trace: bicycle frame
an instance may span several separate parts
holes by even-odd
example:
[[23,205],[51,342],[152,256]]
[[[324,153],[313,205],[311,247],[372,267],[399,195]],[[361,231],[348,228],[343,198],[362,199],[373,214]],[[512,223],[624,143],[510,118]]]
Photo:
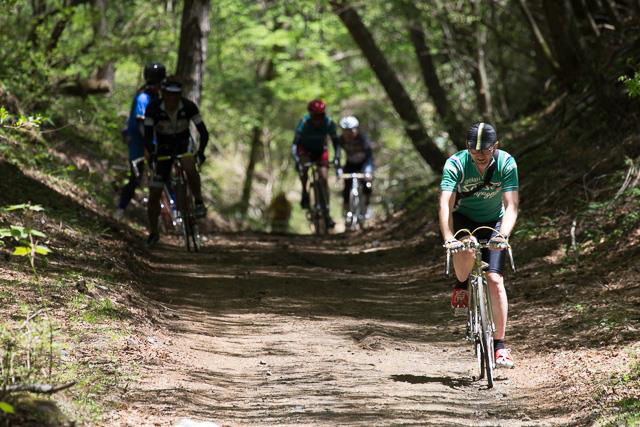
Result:
[[193,157],[193,153],[187,152],[181,155],[163,156],[157,158],[158,161],[170,160],[173,159],[171,185],[176,193],[176,205],[178,213],[178,217],[175,222],[181,225],[181,229],[185,244],[186,250],[198,252],[200,248],[200,238],[197,221],[194,212],[194,199],[189,184],[186,172],[182,166],[180,159],[188,157]]
[[310,194],[314,196],[310,201],[307,216],[308,220],[314,224],[315,234],[320,235],[328,234],[328,196],[326,189],[321,180],[319,168],[317,162],[308,162],[302,165],[307,170],[311,169],[311,182],[310,184],[311,190]]
[[339,176],[345,180],[351,180],[351,189],[349,195],[349,210],[346,212],[345,225],[347,229],[354,230],[359,226],[362,228],[364,227],[365,213],[364,209],[363,184],[366,175],[362,173],[346,173]]
[[[467,333],[466,338],[474,343],[474,349],[480,371],[479,379],[487,377],[488,388],[493,388],[493,370],[495,366],[495,352],[493,346],[493,337],[496,329],[493,317],[490,292],[485,275],[485,267],[486,263],[482,261],[482,248],[492,249],[486,241],[478,241],[474,236],[479,230],[487,229],[504,238],[499,232],[491,227],[481,226],[472,231],[466,229],[462,229],[455,233],[454,238],[457,238],[460,233],[465,233],[470,237],[463,241],[466,249],[474,250],[475,256],[474,265],[468,280],[470,285],[467,324]],[[451,250],[446,250],[446,265],[445,272],[448,277],[450,270]],[[511,246],[506,242],[504,248],[508,253],[512,269],[515,272]]]

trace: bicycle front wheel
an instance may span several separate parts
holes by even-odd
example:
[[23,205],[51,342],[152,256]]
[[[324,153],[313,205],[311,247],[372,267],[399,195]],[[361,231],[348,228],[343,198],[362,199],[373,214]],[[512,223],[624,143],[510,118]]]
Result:
[[328,231],[328,222],[326,216],[326,204],[320,182],[314,179],[313,186],[313,192],[314,200],[310,201],[310,205],[313,210],[312,214],[313,216],[313,222],[316,235],[325,235]]
[[479,301],[481,334],[481,344],[483,355],[484,370],[487,378],[488,387],[492,388],[494,384],[493,370],[494,366],[494,360],[495,356],[493,350],[493,329],[490,315],[488,308],[487,293],[486,291],[487,287],[483,277],[478,277],[477,282],[477,289]]

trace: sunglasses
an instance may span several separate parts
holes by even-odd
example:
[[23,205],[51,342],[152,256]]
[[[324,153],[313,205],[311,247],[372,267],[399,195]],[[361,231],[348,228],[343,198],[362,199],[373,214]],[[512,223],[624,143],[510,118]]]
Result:
[[480,150],[478,150],[470,148],[468,149],[471,154],[475,155],[479,154],[488,155],[493,153],[496,147],[494,144],[492,147]]

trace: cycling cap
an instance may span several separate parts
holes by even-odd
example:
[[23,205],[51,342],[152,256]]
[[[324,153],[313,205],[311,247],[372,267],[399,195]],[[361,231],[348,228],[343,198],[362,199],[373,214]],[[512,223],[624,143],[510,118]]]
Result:
[[342,129],[353,129],[358,127],[359,126],[359,122],[357,118],[353,116],[345,116],[347,117],[343,117],[340,121],[339,124]]
[[163,91],[174,93],[180,93],[182,90],[182,86],[181,82],[173,78],[168,78],[163,82],[161,87]]
[[144,80],[152,84],[160,83],[166,76],[166,70],[164,65],[160,63],[150,63],[145,66],[143,73]]
[[478,150],[489,148],[497,142],[497,136],[496,131],[492,125],[488,123],[475,123],[470,128],[467,135],[467,147]]
[[325,113],[326,105],[323,100],[318,99],[317,99],[310,101],[308,104],[308,111],[312,114],[323,114]]

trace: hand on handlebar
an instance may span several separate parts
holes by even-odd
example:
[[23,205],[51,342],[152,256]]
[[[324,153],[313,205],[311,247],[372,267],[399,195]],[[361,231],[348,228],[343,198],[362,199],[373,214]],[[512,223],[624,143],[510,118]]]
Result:
[[494,236],[489,240],[488,245],[490,250],[501,250],[509,248],[509,245],[508,240],[501,236]]
[[454,253],[464,249],[465,247],[464,243],[454,238],[448,240],[444,242],[443,247],[447,249],[449,252]]
[[199,151],[197,153],[197,158],[199,165],[202,165],[204,162],[206,158],[206,157],[204,153],[205,152]]

